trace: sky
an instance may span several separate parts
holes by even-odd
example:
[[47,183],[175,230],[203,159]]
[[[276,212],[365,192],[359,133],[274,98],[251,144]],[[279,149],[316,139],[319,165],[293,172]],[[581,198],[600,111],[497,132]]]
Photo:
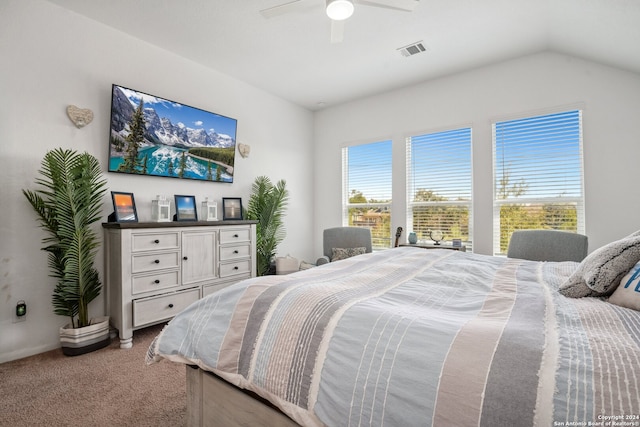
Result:
[[[500,176],[502,168],[512,174],[512,183],[522,180],[528,184],[524,197],[556,197],[560,195],[580,197],[582,191],[581,174],[581,163],[580,111],[575,110],[522,119],[498,122],[496,126],[497,144],[494,157],[499,167],[495,175]],[[412,137],[411,165],[417,172],[408,191],[422,189],[431,190],[450,199],[471,197],[472,145],[472,128],[463,128],[448,131],[422,135]],[[380,142],[348,147],[349,192],[354,189],[362,192],[367,199],[390,200],[392,191],[392,141]]]
[[153,107],[160,118],[166,117],[175,125],[182,122],[187,128],[209,130],[213,129],[219,134],[230,135],[235,141],[237,129],[237,121],[234,119],[176,102],[161,98],[141,92],[118,86],[132,103],[136,109],[139,104],[141,96],[144,101],[144,108]]
[[503,169],[512,175],[512,184],[521,180],[527,184],[527,190],[523,197],[556,197],[560,195],[576,197],[581,197],[582,185],[581,173],[582,167],[580,127],[580,110],[571,111],[497,123],[495,127],[497,141],[495,159],[499,171]]
[[375,143],[352,146],[348,148],[349,192],[353,189],[362,192],[367,200],[390,200],[392,192],[392,141],[389,140]]

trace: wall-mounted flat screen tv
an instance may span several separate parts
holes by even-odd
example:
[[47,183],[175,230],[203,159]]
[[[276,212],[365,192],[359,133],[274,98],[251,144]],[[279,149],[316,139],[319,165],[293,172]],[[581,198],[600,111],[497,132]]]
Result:
[[114,84],[112,88],[112,95],[109,149],[109,172],[114,172],[230,183],[233,182],[237,124],[237,120]]

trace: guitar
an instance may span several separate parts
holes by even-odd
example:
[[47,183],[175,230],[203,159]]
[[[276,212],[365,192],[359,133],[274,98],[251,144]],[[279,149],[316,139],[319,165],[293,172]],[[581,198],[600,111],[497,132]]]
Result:
[[397,229],[395,237],[395,246],[393,247],[398,247],[399,243],[399,240],[402,233],[403,229],[402,227],[397,227]]

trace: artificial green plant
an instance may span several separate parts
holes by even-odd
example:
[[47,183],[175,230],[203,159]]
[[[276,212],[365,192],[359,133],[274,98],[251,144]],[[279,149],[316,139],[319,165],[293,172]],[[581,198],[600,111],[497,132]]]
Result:
[[41,226],[48,234],[42,241],[44,245],[41,249],[48,253],[48,263],[51,277],[57,279],[52,298],[55,314],[70,317],[73,329],[90,325],[88,306],[101,292],[101,284],[98,273],[94,266],[94,260],[100,243],[97,232],[90,226],[101,218],[106,182],[102,177],[100,165],[96,158],[87,153],[79,153],[73,150],[58,148],[45,153],[39,172],[41,176],[34,181],[41,187],[36,190],[22,190],[25,196],[37,214]]
[[282,241],[286,235],[283,220],[284,212],[288,202],[288,191],[286,187],[286,181],[280,180],[274,185],[267,176],[257,176],[253,184],[245,218],[257,221],[256,229],[257,275],[260,276],[268,274],[272,261],[276,254],[277,247]]

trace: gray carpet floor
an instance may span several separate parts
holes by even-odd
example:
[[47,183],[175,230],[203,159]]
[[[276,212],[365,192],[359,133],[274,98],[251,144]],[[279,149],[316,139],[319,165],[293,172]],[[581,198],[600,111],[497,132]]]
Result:
[[72,357],[64,356],[59,349],[22,359],[0,364],[0,426],[99,426],[186,426],[186,399],[185,366],[165,361],[147,366],[144,361],[148,346],[164,325],[158,325],[134,332],[133,348],[125,350],[119,348],[119,340],[114,338],[108,347],[88,354]]

